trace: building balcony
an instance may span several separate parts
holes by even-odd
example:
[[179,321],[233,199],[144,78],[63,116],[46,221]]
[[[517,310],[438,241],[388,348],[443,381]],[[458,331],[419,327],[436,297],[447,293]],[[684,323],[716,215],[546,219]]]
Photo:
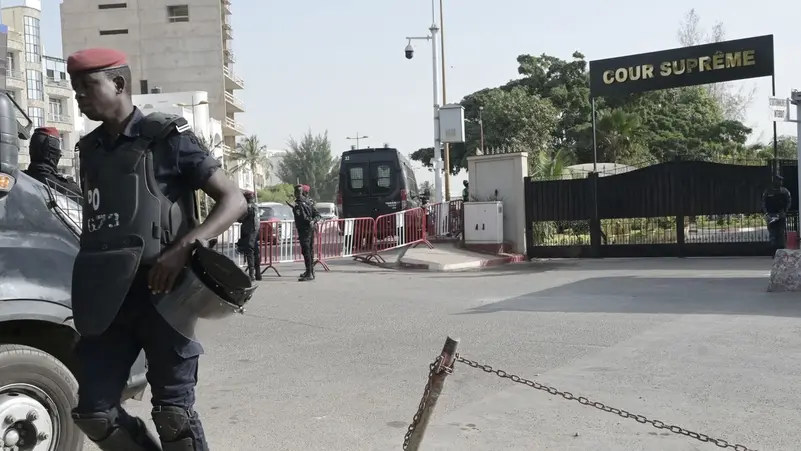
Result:
[[239,77],[230,69],[225,65],[223,70],[225,77],[225,90],[245,89],[245,85],[243,79]]
[[221,0],[222,6],[224,12],[229,15],[232,14],[231,5],[231,0]]
[[225,92],[226,107],[226,111],[239,112],[244,112],[245,110],[244,102],[239,99],[229,92]]
[[47,118],[47,125],[54,127],[60,131],[73,131],[74,127],[73,119],[70,116],[62,114],[49,114]]
[[71,98],[74,94],[70,82],[66,80],[55,79],[47,77],[45,84],[45,90],[49,97]]
[[223,35],[225,39],[233,39],[232,25],[225,23],[222,26]]
[[233,51],[229,49],[225,49],[227,50],[223,50],[224,58],[226,64],[232,64],[236,62],[235,56]]
[[7,44],[9,50],[15,50],[20,52],[24,52],[24,38],[22,33],[8,29]]
[[26,82],[24,72],[17,70],[12,70],[6,69],[6,84],[8,89],[12,89],[21,90],[26,89]]
[[235,120],[227,116],[223,125],[223,132],[224,136],[239,136],[244,135],[245,131],[243,126]]

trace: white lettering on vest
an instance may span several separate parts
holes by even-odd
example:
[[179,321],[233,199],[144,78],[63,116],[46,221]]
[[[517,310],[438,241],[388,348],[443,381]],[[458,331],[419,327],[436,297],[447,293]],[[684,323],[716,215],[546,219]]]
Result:
[[97,211],[99,209],[100,199],[100,193],[98,187],[93,189],[88,190],[86,195],[87,199],[87,203],[91,206],[93,210]]
[[89,218],[88,221],[88,228],[90,232],[95,232],[99,230],[104,227],[109,228],[114,228],[119,226],[119,213],[109,213],[107,214],[99,214]]

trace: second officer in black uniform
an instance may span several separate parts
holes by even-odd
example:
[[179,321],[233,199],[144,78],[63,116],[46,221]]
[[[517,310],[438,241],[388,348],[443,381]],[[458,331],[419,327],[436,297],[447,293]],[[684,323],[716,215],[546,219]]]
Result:
[[261,259],[259,234],[260,232],[260,213],[256,201],[255,193],[251,191],[247,191],[243,193],[248,205],[245,215],[237,221],[241,223],[240,233],[240,237],[236,244],[237,252],[244,255],[247,267],[248,274],[251,280],[262,280],[261,269]]
[[80,188],[75,181],[59,174],[58,165],[62,155],[60,134],[57,129],[49,127],[35,129],[29,141],[29,147],[30,163],[25,173],[44,184],[69,197],[79,197],[81,193]]
[[[208,451],[208,445],[200,419],[194,409],[199,357],[203,351],[199,342],[183,334],[156,309],[166,300],[176,281],[183,278],[197,240],[210,240],[227,230],[246,210],[245,198],[191,131],[184,118],[157,113],[146,116],[131,103],[131,73],[124,54],[110,49],[89,49],[69,56],[67,66],[80,110],[89,119],[103,124],[80,140],[80,174],[84,194],[81,244],[73,269],[72,302],[75,325],[81,337],[77,346],[79,401],[72,414],[74,422],[102,451]],[[127,413],[119,403],[132,365],[143,349],[148,360],[147,378],[152,391],[152,419],[159,433],[159,440],[149,434],[143,421]],[[200,189],[217,202],[202,225],[197,219],[194,191]]]
[[292,206],[295,224],[298,233],[298,237],[305,264],[305,272],[300,275],[299,281],[310,281],[315,279],[314,268],[315,263],[314,256],[314,237],[316,224],[321,218],[319,212],[315,209],[309,196],[310,188],[308,185],[296,185],[294,188],[295,204]]

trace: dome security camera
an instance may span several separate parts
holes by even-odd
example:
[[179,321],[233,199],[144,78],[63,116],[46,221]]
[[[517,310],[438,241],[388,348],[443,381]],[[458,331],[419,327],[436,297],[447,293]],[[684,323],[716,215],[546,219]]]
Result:
[[410,60],[413,59],[414,53],[414,49],[410,42],[406,47],[405,50],[405,57]]

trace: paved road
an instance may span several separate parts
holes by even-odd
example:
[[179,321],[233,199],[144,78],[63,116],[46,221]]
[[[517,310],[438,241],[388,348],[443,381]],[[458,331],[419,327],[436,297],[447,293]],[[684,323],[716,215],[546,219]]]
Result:
[[[538,263],[477,273],[446,274],[402,273],[355,265],[337,265],[310,284],[299,284],[289,277],[266,279],[245,316],[204,326],[206,354],[202,362],[199,406],[213,450],[278,450],[331,451],[398,450],[407,425],[417,406],[430,362],[449,333],[460,338],[462,355],[624,409],[762,450],[796,451],[801,440],[801,392],[795,390],[801,381],[801,301],[796,294],[766,294],[769,259],[664,259]],[[423,450],[691,451],[720,449],[571,402],[459,365],[450,377]],[[147,417],[149,405],[132,401],[129,410]]]

